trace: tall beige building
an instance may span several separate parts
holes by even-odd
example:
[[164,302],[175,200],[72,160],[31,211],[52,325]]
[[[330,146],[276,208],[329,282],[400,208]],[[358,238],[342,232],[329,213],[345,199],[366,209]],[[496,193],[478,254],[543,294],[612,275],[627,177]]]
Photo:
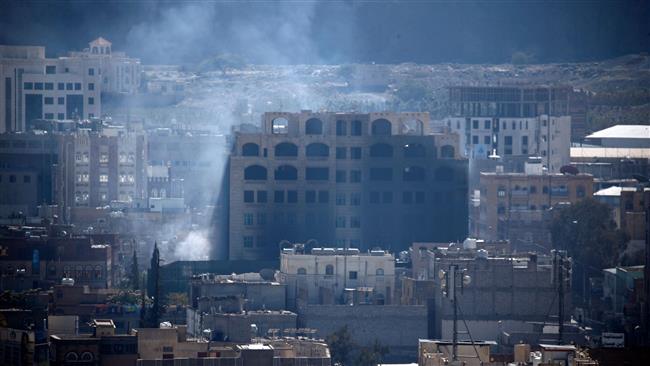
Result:
[[467,211],[467,160],[458,156],[458,142],[456,134],[433,134],[429,129],[429,115],[425,113],[316,113],[304,111],[299,113],[267,113],[263,116],[262,131],[253,133],[237,132],[229,163],[229,255],[231,259],[277,258],[281,241],[310,242],[325,246],[367,248],[380,247],[395,251],[407,249],[414,241],[443,241],[464,239],[466,233]]

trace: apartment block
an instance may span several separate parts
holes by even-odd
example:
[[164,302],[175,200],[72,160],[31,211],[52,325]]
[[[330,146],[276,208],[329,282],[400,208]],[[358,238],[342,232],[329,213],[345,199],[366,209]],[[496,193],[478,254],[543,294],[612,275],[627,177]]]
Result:
[[317,113],[303,111],[299,113],[264,113],[261,132],[237,131],[229,162],[229,255],[231,259],[248,259],[277,258],[280,242],[317,243],[322,246],[354,247],[365,250],[375,246],[397,251],[407,249],[414,241],[444,241],[461,239],[466,236],[467,202],[467,161],[458,154],[458,137],[454,134],[431,134],[428,113]]

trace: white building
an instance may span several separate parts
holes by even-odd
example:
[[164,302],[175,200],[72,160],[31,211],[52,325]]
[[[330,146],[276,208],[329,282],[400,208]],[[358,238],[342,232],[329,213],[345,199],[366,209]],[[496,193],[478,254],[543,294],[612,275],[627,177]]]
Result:
[[359,303],[365,302],[387,304],[392,302],[395,280],[395,259],[393,255],[382,250],[374,250],[364,254],[355,248],[313,248],[309,254],[305,254],[296,247],[282,250],[281,257],[281,266],[278,280],[287,286],[287,303],[289,307],[294,308],[302,304],[337,304],[354,302]]
[[617,125],[598,131],[586,136],[585,140],[589,143],[592,143],[607,148],[641,148],[645,149],[650,147],[650,126],[644,125]]
[[490,155],[494,153],[505,159],[513,157],[541,156],[543,163],[551,172],[557,172],[561,167],[570,163],[571,116],[555,116],[541,115],[536,117],[518,118],[462,117],[450,117],[443,120],[434,122],[435,126],[448,128],[459,135],[460,145],[465,149],[460,151],[463,156],[478,159],[485,159]]

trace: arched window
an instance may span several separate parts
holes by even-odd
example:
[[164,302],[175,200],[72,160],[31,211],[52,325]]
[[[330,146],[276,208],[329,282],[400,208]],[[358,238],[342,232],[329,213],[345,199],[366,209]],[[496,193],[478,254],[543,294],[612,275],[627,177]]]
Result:
[[435,177],[436,181],[452,181],[453,179],[453,171],[451,168],[447,167],[441,167],[435,170]]
[[65,361],[78,361],[79,359],[79,357],[77,353],[75,352],[67,352],[64,357]]
[[339,136],[343,136],[347,135],[347,122],[343,120],[337,120],[336,123],[336,135]]
[[305,133],[308,135],[321,135],[323,132],[323,123],[320,119],[314,118],[310,118],[312,119],[307,120],[305,126]]
[[297,170],[295,167],[288,165],[283,165],[276,168],[274,174],[275,180],[297,180]]
[[272,133],[275,134],[287,134],[288,132],[289,123],[287,119],[282,117],[278,117],[272,121]]
[[326,144],[320,143],[313,143],[306,146],[306,156],[311,157],[328,157],[329,155],[329,148]]
[[97,265],[94,268],[94,278],[97,279],[101,279],[102,277],[102,271],[101,266]]
[[392,127],[391,122],[385,119],[378,119],[372,122],[372,135],[379,136],[388,136],[392,134]]
[[154,187],[151,191],[151,197],[153,198],[157,198],[158,196],[158,190],[155,188]]
[[275,146],[275,156],[278,157],[296,157],[298,154],[298,148],[295,144],[287,142],[283,142]]
[[259,145],[258,145],[254,143],[247,143],[242,146],[242,156],[259,156]]
[[334,273],[334,266],[330,264],[328,264],[327,266],[326,264],[325,273],[327,275],[333,275]]
[[376,271],[376,276],[384,276],[384,269],[381,268],[377,268]]
[[246,168],[245,167],[244,175],[244,179],[247,180],[266,180],[267,178],[267,169],[261,166],[257,165],[253,165]]
[[401,134],[408,135],[419,135],[417,136],[423,135],[423,122],[419,120],[415,119],[411,119],[413,120],[408,120],[402,123],[401,130]]
[[373,157],[392,157],[393,155],[393,148],[391,145],[384,143],[376,143],[378,144],[373,144],[370,148],[370,156]]
[[92,361],[94,358],[93,354],[90,352],[82,352],[80,360],[83,361]]
[[298,268],[297,273],[299,275],[306,275],[307,273],[305,268],[301,267],[302,268]]
[[455,154],[455,150],[453,146],[449,145],[445,145],[441,147],[441,153],[440,151],[441,158],[454,158]]
[[423,167],[417,166],[412,166],[404,168],[403,173],[403,180],[406,181],[424,181],[426,178],[426,171]]
[[421,144],[415,143],[410,143],[412,144],[407,144],[403,146],[403,151],[404,157],[411,158],[421,157],[425,157],[426,153],[425,147]]

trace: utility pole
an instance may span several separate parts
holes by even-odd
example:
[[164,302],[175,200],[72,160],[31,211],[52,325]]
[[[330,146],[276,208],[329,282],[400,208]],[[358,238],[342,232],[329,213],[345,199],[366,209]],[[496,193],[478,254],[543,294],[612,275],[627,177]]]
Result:
[[450,264],[447,271],[441,270],[439,274],[441,282],[441,287],[443,291],[443,296],[449,298],[452,304],[453,310],[453,323],[452,346],[452,362],[456,363],[458,360],[458,318],[457,287],[459,287],[462,293],[464,286],[469,285],[471,279],[469,275],[467,275],[465,270],[460,270],[457,264]]
[[557,286],[558,302],[558,344],[563,344],[564,341],[563,338],[564,331],[563,326],[565,314],[564,313],[564,290],[565,282],[564,278],[565,264],[564,251],[554,250],[553,269],[554,273],[553,280]]

